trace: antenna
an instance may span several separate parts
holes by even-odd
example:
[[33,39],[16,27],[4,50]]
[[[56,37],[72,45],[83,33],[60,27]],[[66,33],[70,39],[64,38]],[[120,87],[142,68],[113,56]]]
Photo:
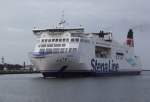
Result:
[[66,21],[64,19],[64,11],[62,11],[61,19],[59,23],[60,28],[64,28],[65,26]]

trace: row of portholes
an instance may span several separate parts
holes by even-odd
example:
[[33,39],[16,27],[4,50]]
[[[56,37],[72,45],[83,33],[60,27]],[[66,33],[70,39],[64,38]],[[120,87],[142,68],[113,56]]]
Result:
[[[62,39],[41,39],[41,42],[43,43],[46,42],[44,43],[51,42],[69,42],[69,38],[64,38]],[[70,41],[73,42],[79,42],[79,38],[71,38]]]
[[63,53],[72,52],[76,52],[77,50],[77,48],[52,48],[54,49],[50,48],[45,48],[47,49],[40,49],[40,51],[38,52],[43,53]]
[[38,45],[38,47],[65,47],[67,45],[65,44],[40,44],[42,45]]

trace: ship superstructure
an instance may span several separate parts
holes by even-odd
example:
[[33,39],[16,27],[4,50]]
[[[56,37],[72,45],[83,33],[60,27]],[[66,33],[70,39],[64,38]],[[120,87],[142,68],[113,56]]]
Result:
[[57,28],[53,29],[33,29],[33,33],[37,38],[37,43],[34,50],[30,55],[31,62],[33,63],[34,67],[41,71],[44,77],[48,77],[69,76],[84,76],[95,75],[93,76],[102,75],[111,75],[132,74],[140,74],[141,70],[141,65],[140,58],[134,54],[134,50],[133,31],[130,29],[128,33],[127,39],[127,43],[125,44],[121,44],[115,41],[112,36],[112,33],[108,32],[101,31],[97,33],[85,33],[83,28],[75,28],[71,29],[61,28]]

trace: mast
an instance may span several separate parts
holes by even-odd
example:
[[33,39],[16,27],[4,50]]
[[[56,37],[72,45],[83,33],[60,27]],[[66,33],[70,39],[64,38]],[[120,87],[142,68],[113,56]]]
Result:
[[59,23],[59,27],[64,29],[65,28],[65,24],[66,22],[64,18],[64,11],[62,11],[61,19]]

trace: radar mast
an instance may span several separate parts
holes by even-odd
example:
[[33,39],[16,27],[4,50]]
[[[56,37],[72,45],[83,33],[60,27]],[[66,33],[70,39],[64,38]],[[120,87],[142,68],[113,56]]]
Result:
[[59,23],[59,27],[64,29],[65,28],[65,24],[66,22],[64,18],[64,11],[62,11],[61,19]]

